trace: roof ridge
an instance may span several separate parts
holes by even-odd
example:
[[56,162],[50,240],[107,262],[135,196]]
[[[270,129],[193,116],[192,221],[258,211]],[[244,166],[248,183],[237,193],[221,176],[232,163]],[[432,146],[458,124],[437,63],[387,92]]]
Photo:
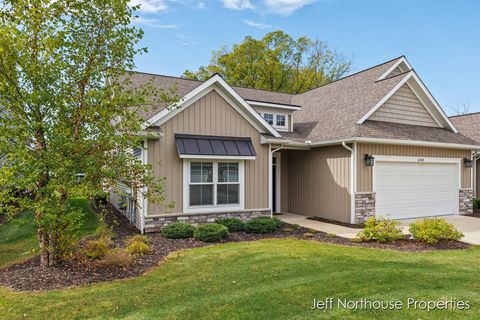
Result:
[[405,55],[401,55],[401,56],[395,58],[387,61],[359,71],[341,78],[335,80],[317,87],[315,88],[313,88],[300,94],[296,94],[299,95],[304,94],[311,91],[324,87],[337,82],[351,77],[373,69],[381,66],[391,62],[399,59],[403,57],[404,59],[405,57]]
[[480,114],[480,111],[476,112],[470,112],[470,113],[455,115],[447,117],[449,118],[462,117],[469,116],[477,114]]

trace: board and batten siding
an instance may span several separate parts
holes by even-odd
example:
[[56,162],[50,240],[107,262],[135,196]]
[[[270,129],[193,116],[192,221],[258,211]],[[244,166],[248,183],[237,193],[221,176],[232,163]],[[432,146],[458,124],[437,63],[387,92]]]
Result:
[[371,120],[399,123],[405,124],[426,126],[431,127],[439,127],[439,126],[415,94],[406,83],[394,94],[376,111],[368,118]]
[[478,198],[480,198],[480,160],[477,160],[475,166],[476,164],[475,176],[476,188],[477,189],[473,191],[477,194],[473,195]]
[[[191,134],[240,137],[251,137],[257,155],[255,160],[245,160],[245,209],[269,209],[269,182],[269,171],[268,164],[269,150],[267,145],[260,144],[260,133],[241,116],[217,91],[212,91],[165,123],[160,126],[160,130],[165,136],[158,140],[148,140],[148,163],[152,165],[156,177],[166,177],[166,203],[175,202],[175,207],[168,213],[183,213],[183,160],[179,158],[175,142],[175,134]],[[157,215],[165,213],[164,208],[149,202],[147,215]]]
[[[371,192],[373,188],[373,184],[372,167],[365,166],[364,161],[364,154],[375,155],[407,156],[414,157],[429,157],[469,159],[471,158],[471,151],[467,150],[440,148],[408,146],[377,144],[357,144],[357,192]],[[471,168],[465,168],[462,161],[461,176],[461,188],[471,188],[471,177],[472,175]]]
[[351,213],[350,209],[351,205],[351,186],[350,182],[351,168],[350,162],[351,158],[350,152],[345,149],[341,146],[331,146],[327,147],[315,148],[308,151],[292,150],[288,150],[288,200],[289,212],[309,216],[315,216],[349,223],[351,218]]

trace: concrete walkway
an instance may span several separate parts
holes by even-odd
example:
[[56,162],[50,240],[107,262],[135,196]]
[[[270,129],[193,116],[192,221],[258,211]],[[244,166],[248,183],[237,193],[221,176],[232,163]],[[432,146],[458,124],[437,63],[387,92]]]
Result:
[[356,237],[356,235],[361,229],[350,228],[330,223],[307,219],[307,217],[305,216],[294,214],[282,214],[275,217],[287,223],[292,224],[297,224],[303,227],[327,233],[335,234],[340,237],[349,238],[351,239]]

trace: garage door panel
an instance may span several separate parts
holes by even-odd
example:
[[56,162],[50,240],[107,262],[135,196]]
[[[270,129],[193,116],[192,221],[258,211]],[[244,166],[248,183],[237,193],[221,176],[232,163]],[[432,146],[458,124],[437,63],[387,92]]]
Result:
[[393,219],[397,219],[454,214],[458,213],[458,188],[459,184],[458,169],[458,164],[452,163],[427,163],[405,162],[386,162],[376,161],[375,170],[376,214],[380,216],[387,216]]

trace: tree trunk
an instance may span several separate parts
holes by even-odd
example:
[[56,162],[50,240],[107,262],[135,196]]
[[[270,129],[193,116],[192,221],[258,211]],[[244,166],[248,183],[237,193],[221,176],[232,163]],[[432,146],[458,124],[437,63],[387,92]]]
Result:
[[56,265],[55,243],[53,238],[51,234],[46,233],[43,228],[38,228],[37,235],[39,243],[40,251],[40,263],[42,267],[51,267]]

